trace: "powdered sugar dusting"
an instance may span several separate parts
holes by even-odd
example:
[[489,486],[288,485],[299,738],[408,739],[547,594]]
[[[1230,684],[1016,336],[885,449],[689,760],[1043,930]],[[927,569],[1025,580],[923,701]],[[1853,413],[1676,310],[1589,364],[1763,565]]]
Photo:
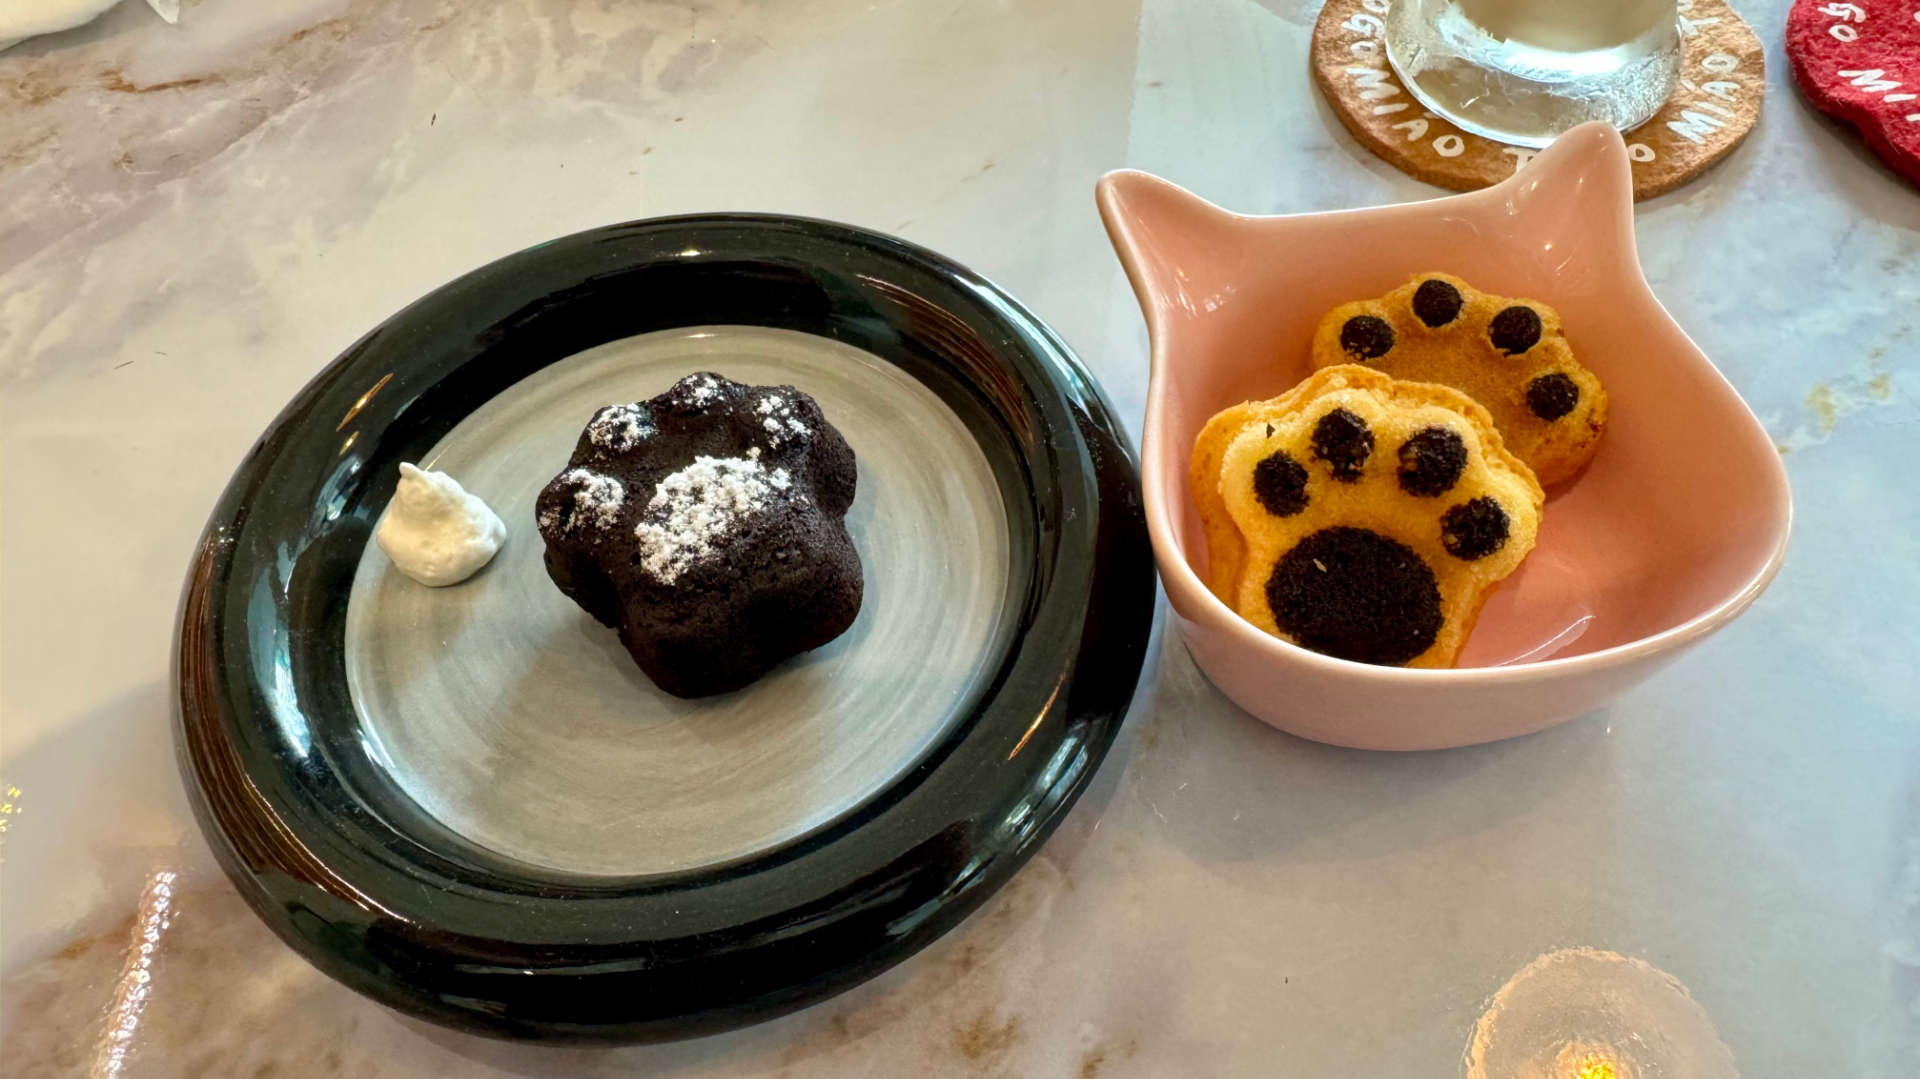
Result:
[[697,404],[706,404],[717,398],[719,390],[717,381],[710,375],[703,374],[695,376],[688,376],[685,382],[688,387],[691,400]]
[[[624,505],[625,487],[618,479],[583,468],[573,468],[562,474],[561,479],[572,488],[572,509],[562,530],[570,534],[585,526],[603,531],[614,526]],[[539,523],[543,529],[551,529],[560,524],[558,512],[550,508],[541,514]]]
[[599,411],[590,423],[587,429],[590,441],[598,448],[613,452],[626,451],[655,433],[650,414],[643,403],[611,405]]
[[749,515],[766,507],[792,484],[785,468],[768,469],[759,462],[757,451],[746,457],[722,458],[700,456],[692,463],[658,482],[643,519],[635,529],[643,570],[663,583],[672,584],[683,572],[714,551],[715,543]]
[[778,448],[791,440],[806,437],[811,433],[810,427],[793,414],[793,399],[785,394],[768,393],[755,404],[755,414],[762,416],[762,427],[768,434],[774,446]]

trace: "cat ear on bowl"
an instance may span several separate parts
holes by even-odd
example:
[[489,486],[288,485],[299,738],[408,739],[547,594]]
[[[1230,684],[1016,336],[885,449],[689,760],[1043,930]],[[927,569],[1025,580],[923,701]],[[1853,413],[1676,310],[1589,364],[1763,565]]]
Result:
[[1190,312],[1205,307],[1232,274],[1232,259],[1222,259],[1222,252],[1248,246],[1246,231],[1235,226],[1241,218],[1166,180],[1138,170],[1118,170],[1101,177],[1096,186],[1096,202],[1105,227],[1148,320],[1150,333],[1159,330],[1158,312],[1166,306]]
[[1621,135],[1603,122],[1582,124],[1562,135],[1509,178],[1477,195],[1498,203],[1512,223],[1505,233],[1545,245],[1547,261],[1563,265],[1577,259],[1598,274],[1614,275],[1629,271],[1637,278],[1639,270],[1634,234],[1633,183],[1628,152]]

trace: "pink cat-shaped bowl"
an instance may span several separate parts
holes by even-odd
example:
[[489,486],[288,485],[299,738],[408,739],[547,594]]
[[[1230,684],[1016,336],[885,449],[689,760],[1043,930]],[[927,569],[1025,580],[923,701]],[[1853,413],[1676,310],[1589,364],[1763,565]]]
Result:
[[[1784,556],[1791,515],[1790,491],[1776,447],[1740,397],[1655,299],[1636,261],[1628,154],[1618,134],[1599,123],[1566,133],[1512,178],[1482,191],[1420,203],[1338,212],[1266,217],[1234,215],[1150,174],[1121,170],[1100,179],[1097,206],[1143,309],[1151,338],[1151,375],[1143,437],[1144,501],[1159,569],[1182,635],[1199,666],[1231,700],[1275,727],[1318,741],[1364,748],[1410,750],[1466,745],[1530,733],[1596,709],[1735,618],[1770,584]],[[1550,492],[1537,545],[1520,569],[1492,594],[1455,669],[1411,669],[1361,664],[1312,652],[1261,632],[1216,598],[1203,582],[1207,551],[1187,482],[1192,441],[1213,413],[1234,403],[1275,396],[1310,374],[1309,341],[1321,315],[1344,301],[1380,295],[1424,271],[1450,271],[1488,292],[1539,299],[1557,308],[1577,357],[1600,376],[1612,399],[1610,423],[1596,456],[1582,475]]]

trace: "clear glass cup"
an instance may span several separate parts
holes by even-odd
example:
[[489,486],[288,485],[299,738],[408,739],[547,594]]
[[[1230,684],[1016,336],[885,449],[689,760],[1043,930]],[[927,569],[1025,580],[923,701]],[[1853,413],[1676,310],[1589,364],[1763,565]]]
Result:
[[1515,145],[1538,147],[1577,124],[1599,119],[1625,131],[1649,119],[1670,97],[1677,79],[1681,55],[1677,0],[1390,0],[1384,25],[1388,58],[1408,90],[1428,108],[1466,130]]

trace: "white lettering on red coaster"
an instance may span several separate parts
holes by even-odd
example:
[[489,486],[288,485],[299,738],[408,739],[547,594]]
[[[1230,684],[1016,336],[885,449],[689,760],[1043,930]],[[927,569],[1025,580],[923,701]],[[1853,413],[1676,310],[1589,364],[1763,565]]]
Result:
[[1916,184],[1920,184],[1920,0],[1797,0],[1788,17],[1786,49],[1798,86],[1816,107],[1851,124],[1890,166]]

